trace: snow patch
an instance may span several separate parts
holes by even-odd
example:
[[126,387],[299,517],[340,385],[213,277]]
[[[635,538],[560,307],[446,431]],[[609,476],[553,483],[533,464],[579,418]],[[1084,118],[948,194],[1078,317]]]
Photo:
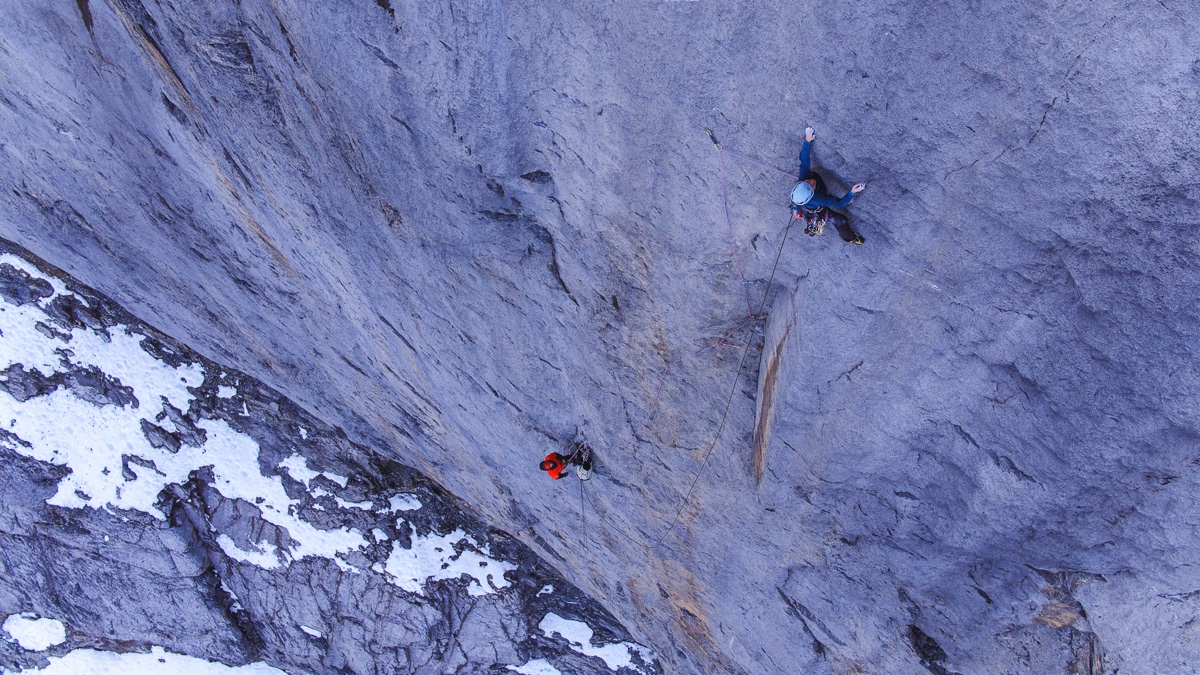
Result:
[[387,541],[389,537],[385,531],[379,528],[374,528],[371,532],[374,538],[378,542]]
[[[311,481],[317,477],[322,476],[344,488],[348,485],[348,478],[329,472],[318,472],[310,468],[306,458],[297,453],[282,460],[277,466],[286,469],[292,478],[302,483],[308,488]],[[322,494],[329,494],[329,493],[322,490]],[[320,487],[314,490],[321,490]]]
[[280,564],[278,548],[269,542],[261,542],[259,547],[254,547],[251,551],[242,550],[227,534],[220,534],[217,538],[217,543],[229,557],[239,561],[249,563],[265,569],[276,569]]
[[342,509],[356,509],[370,511],[373,507],[373,503],[370,501],[356,502],[350,502],[339,497],[335,497],[336,502]]
[[[36,331],[36,324],[47,318],[41,304],[14,305],[0,301],[0,371],[17,364],[48,376],[71,367],[96,368],[132,390],[138,405],[95,404],[64,388],[20,402],[6,393],[0,393],[0,424],[13,434],[4,444],[22,455],[71,469],[47,504],[69,508],[112,508],[141,511],[162,520],[167,517],[157,506],[158,496],[168,485],[185,483],[192,472],[203,467],[212,468],[213,487],[225,497],[257,504],[264,520],[288,531],[293,548],[280,551],[273,544],[255,545],[247,552],[226,536],[218,541],[229,557],[271,569],[285,560],[316,556],[330,558],[345,570],[350,567],[337,556],[368,544],[362,533],[353,529],[322,530],[292,514],[299,502],[288,497],[280,475],[263,476],[258,467],[259,446],[252,438],[233,429],[223,420],[198,420],[195,425],[207,434],[201,447],[182,445],[177,452],[153,447],[142,430],[142,423],[156,424],[171,431],[179,431],[168,419],[156,420],[167,404],[186,412],[194,398],[190,389],[202,385],[205,374],[201,365],[189,364],[176,368],[157,359],[143,348],[144,336],[129,327],[112,326],[108,337],[85,328],[59,329],[71,337],[67,343]],[[313,472],[301,456],[295,455],[280,464],[304,483],[319,474],[345,487],[347,478],[333,474]],[[12,255],[1,256],[1,261],[33,273],[38,271]],[[66,291],[61,283],[37,272],[61,293]]]
[[299,628],[305,633],[310,636],[318,639],[323,637],[323,634],[317,630],[304,625],[300,625]]
[[227,499],[240,499],[258,506],[264,520],[287,530],[295,547],[283,552],[294,561],[313,555],[332,559],[344,570],[349,568],[337,555],[366,546],[368,542],[359,530],[345,527],[333,530],[322,530],[292,514],[299,502],[288,497],[279,476],[264,476],[259,472],[257,462],[258,446],[252,439],[231,429],[223,420],[202,420],[197,424],[208,433],[208,441],[203,448],[213,450],[204,458],[206,463],[213,463],[214,486]]
[[236,612],[243,610],[244,608],[236,594],[227,586],[226,582],[222,579],[220,582],[220,587],[231,599],[230,607],[231,611]]
[[319,472],[313,470],[308,466],[307,459],[300,454],[294,454],[279,462],[278,467],[285,469],[291,477],[297,481],[303,483],[308,489],[310,481],[320,475]]
[[226,399],[231,398],[237,393],[236,388],[222,385],[218,386],[217,397]]
[[[488,549],[486,545],[481,547],[459,528],[446,535],[417,536],[413,529],[411,549],[404,549],[399,542],[394,542],[392,551],[384,568],[394,584],[411,593],[421,594],[426,580],[455,579],[466,573],[473,581],[468,588],[468,593],[473,596],[481,596],[511,585],[504,577],[504,572],[518,569],[516,565],[487,557]],[[467,548],[457,555],[454,546],[464,541],[483,551],[483,555]]]
[[3,624],[3,630],[11,636],[11,641],[15,641],[24,649],[30,651],[42,651],[66,641],[65,627],[60,621],[46,618],[39,618],[33,614],[15,614],[8,617]]
[[[140,407],[92,404],[64,388],[20,402],[8,395],[0,395],[0,422],[8,421],[7,429],[28,444],[10,443],[14,451],[39,460],[71,468],[71,473],[60,481],[58,491],[46,503],[71,508],[108,506],[143,511],[164,520],[165,516],[154,505],[164,485],[186,481],[188,473],[199,465],[190,462],[199,451],[186,445],[177,455],[151,445],[140,429],[143,419],[152,423],[166,403],[186,411],[192,397],[188,389],[204,382],[203,368],[192,364],[176,369],[154,358],[140,346],[144,336],[113,327],[110,341],[88,329],[73,329],[67,346],[38,332],[34,326],[46,316],[35,304],[16,306],[0,303],[0,371],[17,363],[48,376],[71,365],[87,368],[95,367],[132,389]],[[123,456],[140,457],[145,463],[124,462]],[[136,478],[126,479],[123,472],[132,473]]]
[[584,622],[565,619],[553,613],[548,613],[539,624],[539,628],[548,637],[558,634],[567,640],[573,650],[585,655],[601,658],[611,670],[632,666],[632,653],[637,652],[647,664],[655,658],[652,651],[643,646],[627,642],[609,644],[598,647],[591,644],[594,631]]
[[552,594],[555,589],[553,585],[545,585],[536,595],[536,597],[540,597],[543,595]]
[[328,472],[321,472],[321,475],[330,480],[336,483],[343,488],[347,487],[348,483],[348,478],[344,476],[339,475]]
[[534,659],[521,666],[508,665],[506,669],[525,675],[563,675],[560,671],[544,659]]
[[131,673],[144,675],[287,675],[284,671],[260,662],[239,666],[232,666],[166,651],[161,647],[153,647],[150,653],[121,653],[98,651],[90,649],[77,649],[61,657],[49,657],[50,665],[44,669],[35,671],[41,675],[127,675]]
[[418,510],[423,506],[419,499],[414,495],[405,493],[400,493],[389,498],[389,512]]

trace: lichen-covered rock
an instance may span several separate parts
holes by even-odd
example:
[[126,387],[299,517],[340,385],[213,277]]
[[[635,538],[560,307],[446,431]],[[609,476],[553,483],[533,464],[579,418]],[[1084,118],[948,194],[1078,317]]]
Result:
[[[920,3],[467,3],[86,1],[0,5],[0,231],[210,358],[259,379],[360,446],[419,469],[552,563],[679,672],[1182,672],[1200,660],[1196,517],[1200,471],[1197,250],[1200,8],[1186,3],[1001,2],[968,8]],[[850,209],[865,246],[789,231],[785,197],[805,124],[817,127],[816,161],[835,191],[861,179],[869,186]],[[212,482],[173,498],[227,521],[233,543],[287,545],[277,526],[214,497]],[[584,492],[586,531],[575,481],[548,482],[535,462],[579,435],[597,450],[597,466]],[[776,365],[763,446],[754,452],[760,357]],[[64,304],[45,331],[104,330],[103,318]],[[106,396],[117,391],[101,381],[64,373],[60,384],[22,378],[19,392],[66,386]],[[164,418],[155,451],[195,452]],[[366,657],[349,648],[337,653],[352,670]],[[787,313],[791,330],[770,330]]]

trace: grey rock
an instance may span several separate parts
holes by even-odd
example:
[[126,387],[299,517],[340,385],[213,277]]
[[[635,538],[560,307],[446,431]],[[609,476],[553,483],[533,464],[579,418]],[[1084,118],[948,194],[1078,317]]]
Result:
[[48,297],[54,292],[52,286],[44,280],[31,278],[29,274],[22,270],[18,270],[10,265],[4,264],[0,266],[0,294],[9,302],[20,305],[36,302],[43,298]]
[[[918,4],[514,3],[108,2],[0,7],[1,232],[206,356],[257,379],[359,445],[416,468],[548,560],[680,672],[1089,672],[1189,672],[1200,659],[1196,513],[1200,463],[1196,216],[1200,8],[1186,3],[1001,2],[969,7]],[[711,127],[726,148],[791,171],[805,124],[817,127],[816,161],[835,190],[864,179],[869,188],[849,209],[866,245],[784,234],[789,178],[714,149],[702,129]],[[771,320],[793,310],[795,327],[766,351],[780,363],[757,488],[753,447],[760,363],[737,364],[771,330],[745,318],[767,296]],[[578,431],[599,451],[582,530],[575,483],[548,484],[535,463]],[[250,394],[248,420],[220,400],[212,409],[251,428],[272,409]],[[338,646],[339,667],[362,668],[362,649]],[[372,633],[365,626],[330,634],[357,646]]]
[[[146,336],[145,349],[179,364],[202,364],[206,375],[185,412],[164,399],[157,420],[170,420],[174,433],[142,418],[139,431],[153,446],[177,455],[185,444],[203,447],[210,440],[198,422],[221,419],[259,444],[259,458],[247,457],[248,470],[274,476],[282,459],[298,454],[323,472],[304,482],[282,472],[301,518],[325,531],[345,527],[383,531],[388,539],[347,555],[347,567],[316,556],[269,569],[228,557],[218,538],[227,537],[245,552],[265,541],[283,550],[293,543],[289,529],[268,522],[257,504],[221,495],[211,467],[195,469],[185,483],[168,485],[158,497],[164,521],[142,512],[107,508],[66,508],[47,504],[70,469],[26,457],[31,442],[6,429],[0,436],[0,614],[31,612],[62,621],[68,628],[67,641],[44,652],[30,652],[0,640],[0,665],[6,668],[45,667],[48,659],[82,647],[121,652],[147,651],[153,646],[231,664],[265,661],[291,672],[368,673],[497,673],[539,658],[579,673],[611,673],[600,658],[580,656],[565,640],[546,638],[536,626],[550,612],[593,625],[600,645],[628,641],[629,633],[603,607],[579,591],[512,536],[486,526],[461,502],[422,475],[346,438],[343,432],[320,422],[268,387],[239,372],[218,366],[133,318],[115,304],[63,276],[75,298],[36,305],[49,316],[65,305],[87,306],[94,321],[83,330],[129,330]],[[393,540],[410,549],[416,537],[453,532],[467,533],[450,554],[481,550],[518,568],[501,574],[508,583],[492,594],[473,594],[461,578],[428,581],[422,594],[402,589],[374,568],[391,554]],[[64,371],[48,376],[17,364],[4,371],[7,395],[23,403],[78,380],[83,368],[64,361]],[[72,395],[97,407],[130,405],[134,390],[124,386],[123,396],[97,397],[91,389],[73,386]],[[139,478],[130,465],[158,472],[153,460],[126,454],[121,472],[126,482]],[[404,511],[400,522],[388,503],[398,492],[420,499],[420,509]],[[25,279],[8,299],[38,296],[39,280]],[[97,383],[114,380],[98,367],[85,371]],[[16,246],[0,240],[0,253],[17,252],[46,267]],[[658,665],[642,664],[635,672],[661,673]]]

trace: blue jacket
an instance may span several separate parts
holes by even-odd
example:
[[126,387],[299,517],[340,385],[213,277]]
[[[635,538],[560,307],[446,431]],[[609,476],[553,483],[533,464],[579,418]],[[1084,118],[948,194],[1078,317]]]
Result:
[[821,207],[838,208],[844,208],[852,202],[856,195],[852,192],[848,192],[840,199],[834,198],[827,190],[822,177],[810,168],[811,162],[811,142],[805,140],[802,146],[799,158],[800,163],[798,178],[802,181],[810,178],[815,179],[816,185],[813,197],[802,207],[806,209],[813,210]]

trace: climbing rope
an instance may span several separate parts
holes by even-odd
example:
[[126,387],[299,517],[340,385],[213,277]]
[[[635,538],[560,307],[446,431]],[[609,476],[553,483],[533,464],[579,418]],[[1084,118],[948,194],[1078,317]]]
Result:
[[[726,153],[778,173],[791,177],[791,173],[780,170],[741,154],[724,149],[710,129],[705,130],[718,153],[721,184],[722,204],[735,265],[741,278],[747,305],[747,318],[714,343],[696,352],[666,363],[652,402],[649,423],[656,417],[659,397],[668,374],[673,365],[694,357],[722,345],[737,332],[751,323],[763,319],[763,313],[784,247],[794,219],[790,213],[757,311],[752,311],[749,287],[729,214],[728,195],[723,156]],[[614,530],[625,539],[648,550],[659,547],[676,526],[684,510],[689,506],[699,480],[717,445],[726,424],[748,354],[755,341],[752,336],[744,345],[722,412],[718,428],[688,488],[665,531],[648,545],[642,541],[638,541],[621,529]],[[581,480],[580,490],[581,500],[581,520],[584,512],[585,494]],[[602,513],[593,502],[593,509],[597,514]],[[626,522],[626,529],[633,530]],[[600,514],[602,520],[608,517]]]
[[723,210],[728,233],[731,243],[735,264],[742,281],[742,287],[744,291],[748,314],[750,314],[751,304],[748,283],[745,276],[744,269],[740,256],[740,251],[734,236],[728,207],[727,186],[725,175],[723,156],[720,145],[713,141],[718,150],[718,158],[720,170]]
[[761,317],[749,316],[727,333],[712,344],[697,351],[666,363],[666,367],[661,374],[658,386],[654,395],[650,409],[650,421],[654,418],[657,411],[657,406],[662,389],[672,366],[701,355],[720,346],[724,346],[729,338],[756,319]]
[[580,504],[581,526],[584,542],[588,540],[586,525],[584,490],[584,482],[582,479],[578,481],[580,488]]
[[797,174],[776,168],[741,154],[720,147],[721,152],[734,156],[775,172],[789,177],[790,178],[798,175]]
[[[711,345],[695,352],[666,363],[664,371],[660,375],[659,383],[652,401],[650,420],[655,416],[660,395],[671,367],[676,364],[698,356],[718,346],[722,346],[733,334],[752,322],[762,318],[762,305],[758,312],[751,312],[752,305],[749,290],[750,283],[745,276],[745,266],[741,259],[740,252],[733,230],[729,212],[727,183],[723,158],[723,154],[729,154],[775,172],[791,177],[793,174],[783,171],[741,154],[724,148],[716,139],[712,131],[705,127],[706,133],[718,152],[723,214],[725,219],[731,249],[745,295],[747,310],[747,318]],[[779,258],[777,253],[776,264]]]
[[[696,485],[714,450],[724,429],[745,361],[753,341],[748,341],[739,360],[716,433],[700,465],[679,508],[667,529],[649,548],[657,548],[676,525],[683,511],[689,504]],[[769,279],[756,315],[761,315],[770,293],[770,289],[793,219],[789,212],[788,221],[780,246],[774,261]]]

